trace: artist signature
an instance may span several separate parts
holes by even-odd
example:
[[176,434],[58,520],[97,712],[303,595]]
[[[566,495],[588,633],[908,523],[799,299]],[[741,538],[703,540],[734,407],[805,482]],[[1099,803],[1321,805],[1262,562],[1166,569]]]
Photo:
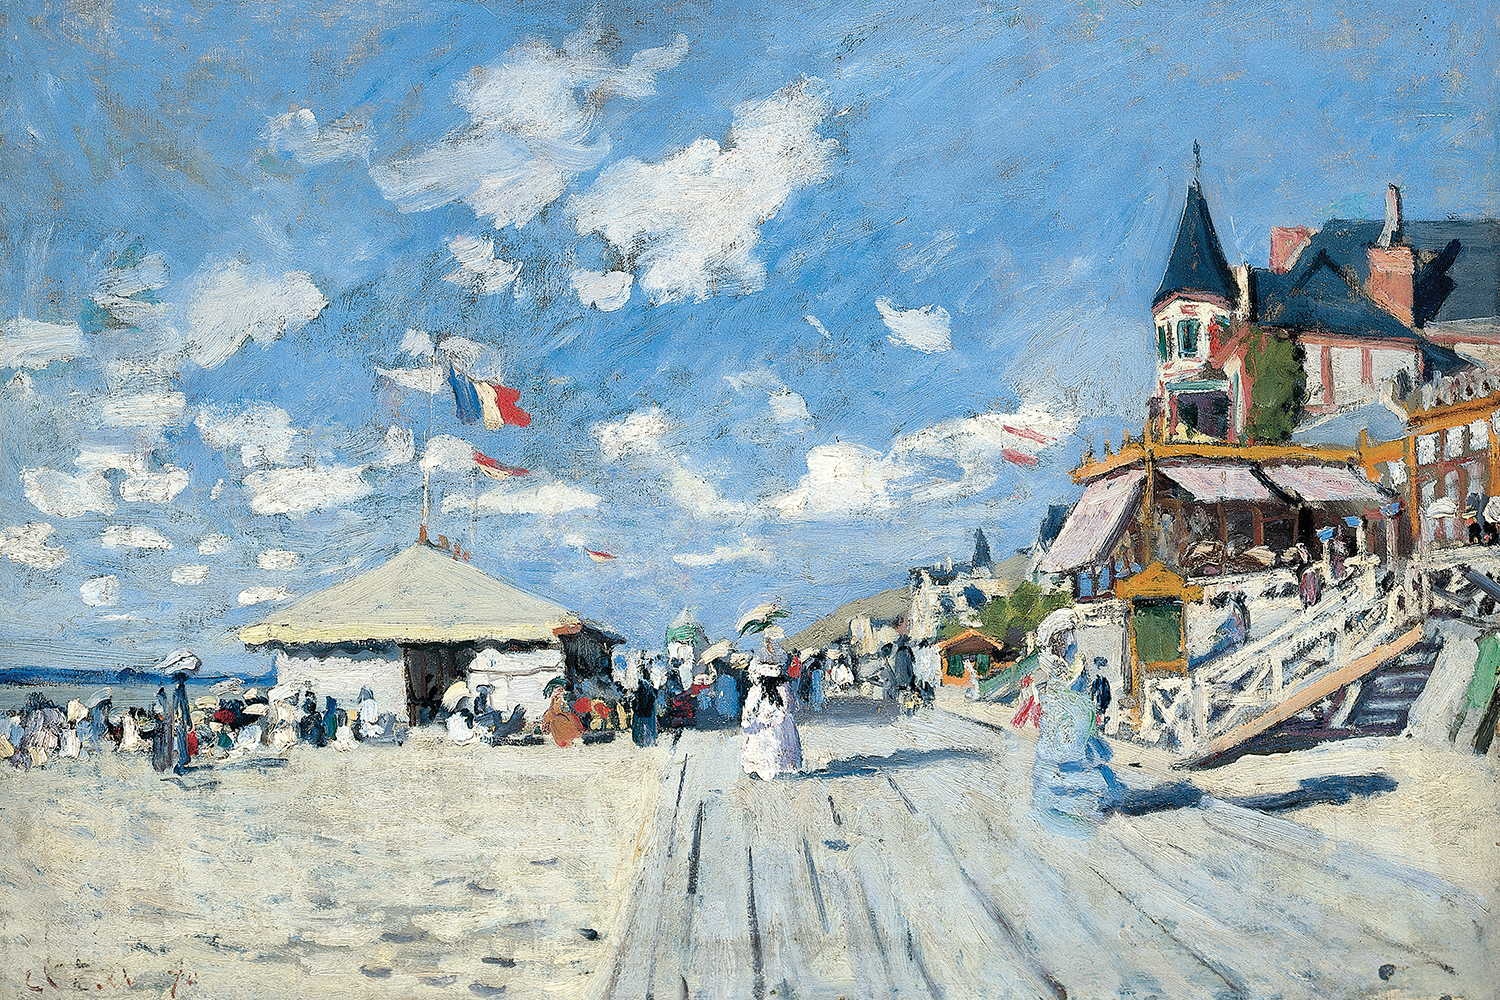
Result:
[[[87,986],[77,982],[61,985],[51,976],[45,964],[39,974],[29,969],[25,975],[25,985],[31,992],[46,992],[49,987],[54,990],[69,989],[76,991],[88,992]],[[118,980],[112,971],[104,980],[95,980],[93,989],[97,992],[102,992],[107,989],[134,988],[135,981],[124,967],[121,967]],[[193,985],[198,982],[196,973],[187,972],[184,967],[173,970],[167,970],[167,975],[171,976],[170,998],[174,1000],[178,995],[179,988]],[[33,981],[33,975],[46,982],[44,986]]]

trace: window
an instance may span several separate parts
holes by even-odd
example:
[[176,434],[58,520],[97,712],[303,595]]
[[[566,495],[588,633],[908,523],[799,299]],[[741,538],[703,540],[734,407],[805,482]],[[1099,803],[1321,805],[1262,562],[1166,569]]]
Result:
[[1434,433],[1418,436],[1416,443],[1417,464],[1426,465],[1434,463],[1437,459],[1438,449],[1438,435]]
[[1489,446],[1489,424],[1487,420],[1482,419],[1472,422],[1469,426],[1469,451],[1475,451],[1486,450]]
[[1179,352],[1180,357],[1194,357],[1198,355],[1201,327],[1201,321],[1194,319],[1178,320],[1177,328]]
[[1407,478],[1406,474],[1406,470],[1404,462],[1393,461],[1386,463],[1390,484],[1394,486],[1400,486],[1405,484]]
[[1454,458],[1461,457],[1464,453],[1464,426],[1449,428],[1445,433],[1445,446],[1444,453],[1446,458]]
[[958,655],[950,655],[947,660],[946,672],[948,676],[956,678],[961,678],[965,676],[966,672],[962,656]]
[[1166,362],[1172,361],[1171,348],[1169,342],[1170,326],[1166,324],[1161,324],[1157,326],[1157,342],[1158,350],[1161,361]]

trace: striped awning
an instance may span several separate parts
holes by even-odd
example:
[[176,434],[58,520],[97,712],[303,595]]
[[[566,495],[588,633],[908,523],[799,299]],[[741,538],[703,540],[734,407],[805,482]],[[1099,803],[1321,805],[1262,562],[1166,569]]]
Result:
[[1109,555],[1137,509],[1145,474],[1143,470],[1136,469],[1089,483],[1082,497],[1069,514],[1058,536],[1042,561],[1041,568],[1044,572],[1063,573],[1098,563]]
[[1188,491],[1198,502],[1211,503],[1230,501],[1270,501],[1277,499],[1257,476],[1251,466],[1228,463],[1203,463],[1187,465],[1159,466],[1159,472]]
[[1340,465],[1270,465],[1261,467],[1263,474],[1280,490],[1309,503],[1346,502],[1384,504],[1390,500],[1389,494],[1364,476]]

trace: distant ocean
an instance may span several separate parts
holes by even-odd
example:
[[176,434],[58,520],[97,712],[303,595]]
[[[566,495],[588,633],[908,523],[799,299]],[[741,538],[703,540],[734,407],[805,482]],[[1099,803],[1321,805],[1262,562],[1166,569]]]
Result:
[[[111,687],[113,704],[118,707],[143,707],[149,705],[159,687],[173,685],[171,677],[134,670],[92,670],[57,668],[12,668],[0,670],[0,712],[22,707],[32,692],[38,692],[53,703],[64,705],[72,698],[85,699],[101,687]],[[228,678],[220,676],[190,676],[186,683],[190,697],[196,698],[209,693],[212,686]],[[275,685],[275,673],[259,676],[229,675],[242,678],[244,687],[257,687],[264,691]]]

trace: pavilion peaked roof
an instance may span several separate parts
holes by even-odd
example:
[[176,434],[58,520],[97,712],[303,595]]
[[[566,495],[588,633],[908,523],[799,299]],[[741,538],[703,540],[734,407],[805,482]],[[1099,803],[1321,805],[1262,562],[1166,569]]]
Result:
[[453,643],[489,640],[551,641],[559,629],[579,624],[578,617],[560,605],[503,582],[427,544],[416,543],[377,568],[306,597],[241,630],[241,641],[251,646],[274,642],[288,644],[331,644],[370,642],[418,642]]

